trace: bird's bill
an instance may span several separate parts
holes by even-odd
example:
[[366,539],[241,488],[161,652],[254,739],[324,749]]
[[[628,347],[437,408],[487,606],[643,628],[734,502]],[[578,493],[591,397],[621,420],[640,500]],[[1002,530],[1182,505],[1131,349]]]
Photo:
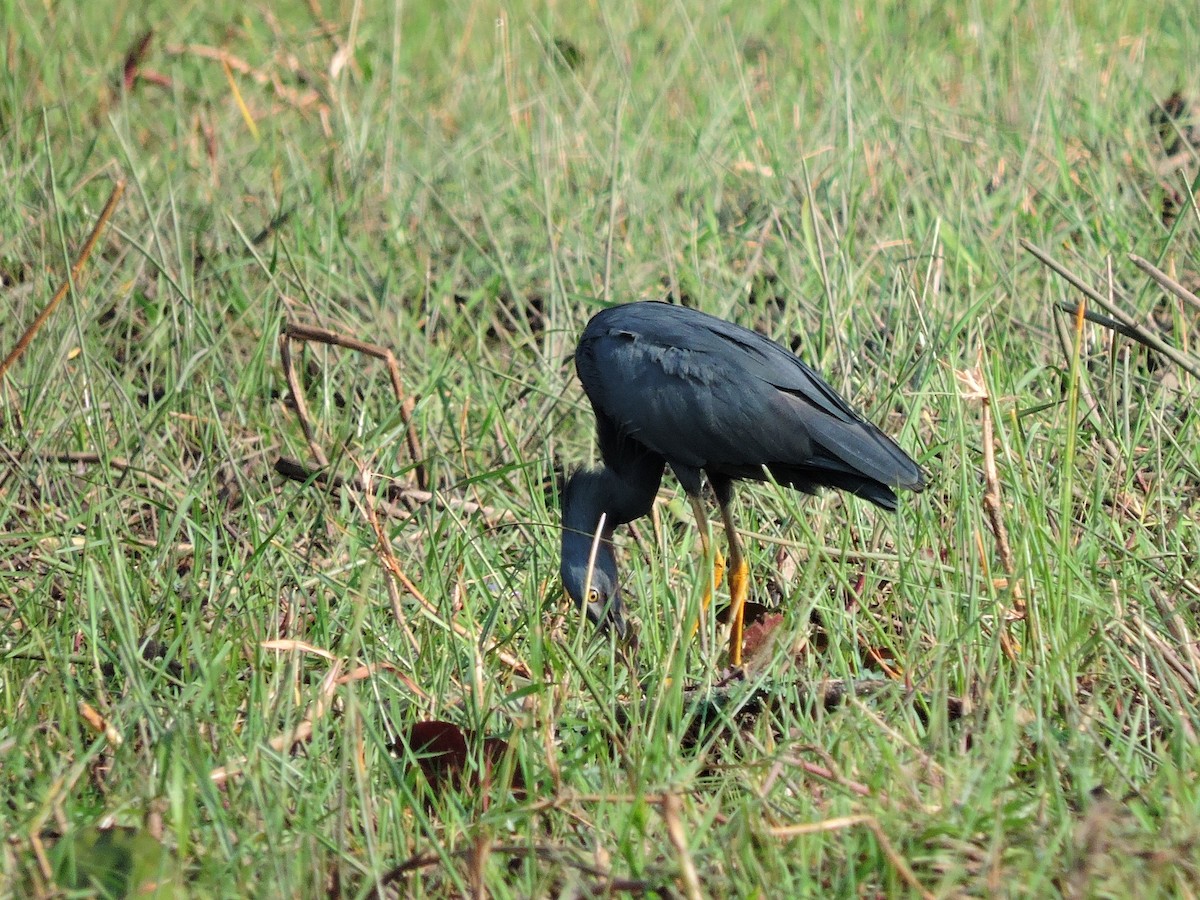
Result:
[[590,602],[576,605],[582,605],[587,619],[602,633],[612,632],[623,642],[629,639],[630,633],[630,627],[622,612],[622,606],[619,595],[615,595],[604,602]]

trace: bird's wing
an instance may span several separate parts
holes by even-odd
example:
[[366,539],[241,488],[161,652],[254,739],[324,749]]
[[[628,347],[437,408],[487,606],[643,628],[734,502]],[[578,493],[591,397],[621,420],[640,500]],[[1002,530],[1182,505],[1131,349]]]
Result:
[[638,303],[609,309],[595,317],[581,340],[576,360],[579,375],[598,415],[605,416],[621,431],[673,462],[698,468],[714,466],[743,471],[747,478],[766,465],[801,467],[857,475],[903,486],[920,481],[919,468],[888,438],[860,417],[820,376],[791,353],[757,333],[692,310],[656,303]]

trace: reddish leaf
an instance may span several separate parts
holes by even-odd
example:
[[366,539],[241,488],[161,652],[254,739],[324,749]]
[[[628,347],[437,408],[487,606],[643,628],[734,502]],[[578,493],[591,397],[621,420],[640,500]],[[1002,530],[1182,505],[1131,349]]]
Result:
[[[773,611],[771,607],[752,601],[746,601],[743,608],[743,627],[748,627]],[[716,620],[722,624],[729,624],[730,607],[726,606],[717,611]]]
[[773,635],[785,617],[780,613],[763,614],[756,618],[754,623],[745,628],[743,636],[743,659],[756,659],[765,649],[769,651]]
[[434,720],[414,723],[411,727],[407,736],[398,740],[396,749],[402,753],[406,746],[416,758],[430,785],[436,789],[446,782],[458,780],[467,763],[468,746],[466,736],[458,726],[444,721]]
[[[430,785],[435,791],[444,788],[458,788],[463,786],[471,754],[470,744],[475,740],[474,735],[449,722],[436,720],[413,723],[407,735],[399,737],[392,748],[398,754],[403,754],[406,749],[412,753]],[[493,768],[501,762],[508,748],[507,741],[496,737],[488,737],[483,740],[484,781],[489,780]],[[519,793],[525,789],[519,772],[514,772],[512,789]],[[477,774],[471,773],[469,786],[478,787],[480,780]]]

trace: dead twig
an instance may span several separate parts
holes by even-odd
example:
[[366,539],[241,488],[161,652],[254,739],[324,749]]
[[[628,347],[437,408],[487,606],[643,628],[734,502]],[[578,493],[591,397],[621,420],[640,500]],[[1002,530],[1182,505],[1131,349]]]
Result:
[[[1145,340],[1142,332],[1138,329],[1129,327],[1114,318],[1095,312],[1084,305],[1081,310],[1084,319],[1130,339],[1152,350],[1157,349],[1153,344]],[[1080,314],[1081,305],[1063,301],[1056,304],[1058,309],[1074,318]]]
[[[1109,461],[1115,465],[1121,463],[1122,455],[1116,444],[1106,433],[1100,414],[1100,405],[1090,387],[1090,381],[1086,366],[1080,366],[1077,381],[1081,400],[1083,400],[1086,414],[1102,444]],[[1059,317],[1053,317],[1055,327],[1065,358],[1069,363],[1073,354],[1071,334]],[[1089,317],[1085,309],[1085,318]],[[1079,315],[1076,309],[1075,316]]]
[[[376,536],[378,557],[391,577],[415,600],[432,620],[461,638],[477,646],[479,642],[478,636],[456,621],[444,619],[437,607],[428,600],[412,580],[406,575],[392,551],[390,542],[374,511],[373,498],[370,492],[364,492],[366,517]],[[498,658],[517,674],[525,678],[533,678],[526,663],[492,643],[484,648],[485,652],[495,652]],[[394,598],[394,613],[398,623],[408,634],[416,650],[420,649],[415,637],[409,628],[402,610]]]
[[840,817],[816,822],[774,827],[769,831],[774,837],[789,838],[862,826],[867,828],[875,837],[882,851],[901,879],[916,893],[927,900],[932,900],[936,896],[923,886],[907,862],[899,853],[878,821],[874,816],[864,814]]
[[681,804],[677,794],[667,792],[661,805],[661,813],[667,828],[668,837],[677,854],[685,895],[691,900],[700,900],[703,894],[698,874],[688,846],[686,835],[680,815]]
[[279,340],[281,363],[291,396],[292,406],[297,415],[311,452],[321,468],[328,467],[329,461],[321,445],[317,442],[308,412],[303,390],[293,364],[291,352],[291,341],[286,330],[281,333]]
[[[400,589],[401,584],[408,590],[412,582],[392,576],[385,581],[394,619],[412,647],[416,655],[420,656],[420,643],[410,626],[403,607]],[[375,500],[365,491],[362,507],[378,541],[383,541],[383,531],[378,521]],[[395,561],[389,544],[386,554],[395,564],[396,571],[400,571],[398,561]],[[382,559],[385,569],[389,568],[388,559]],[[420,601],[423,597],[419,592],[412,595]]]
[[1200,312],[1200,298],[1186,288],[1176,280],[1140,256],[1131,253],[1128,258],[1139,268],[1166,290],[1185,302],[1196,312]]
[[168,485],[145,470],[135,467],[122,457],[110,457],[106,459],[98,453],[93,451],[79,451],[57,452],[50,451],[36,453],[37,458],[63,463],[79,465],[105,465],[114,470],[121,472],[133,472],[139,475],[151,486],[165,493],[169,492]]
[[[386,487],[381,507],[389,517],[401,521],[411,518],[414,513],[412,508],[431,504],[439,508],[453,509],[469,515],[480,514],[489,528],[501,522],[516,522],[516,518],[511,511],[497,509],[471,500],[446,496],[439,492],[423,490],[389,482]],[[280,456],[273,465],[278,474],[290,480],[304,482],[310,481],[336,489],[346,489],[360,493],[367,492],[367,487],[359,477],[347,479],[332,473],[307,467],[292,457]]]
[[85,267],[103,231],[116,208],[125,188],[125,180],[118,180],[112,191],[80,253],[72,267],[69,276],[63,282],[54,296],[21,337],[14,348],[0,365],[0,380],[25,351],[73,285],[77,285]]
[[[807,775],[840,787],[861,797],[874,797],[882,801],[888,801],[887,796],[874,791],[861,782],[850,779],[841,774],[828,758],[826,766],[797,757],[784,755],[778,758],[777,762],[780,766],[798,770]],[[814,747],[802,748],[812,750],[827,758],[827,751]]]
[[1191,685],[1200,686],[1200,663],[1197,659],[1196,645],[1187,629],[1186,620],[1177,608],[1173,599],[1163,590],[1152,584],[1148,587],[1150,595],[1158,609],[1164,623],[1177,642],[1177,649],[1187,661],[1189,670]]
[[280,337],[281,359],[295,406],[311,450],[322,467],[328,466],[328,461],[322,449],[317,445],[300,386],[299,379],[291,360],[290,345],[292,341],[316,342],[345,348],[383,361],[388,369],[392,387],[405,429],[407,449],[413,464],[418,489],[426,491],[428,484],[423,455],[413,419],[415,403],[404,391],[398,363],[390,349],[324,328],[298,323],[286,323]]
[[[311,739],[316,725],[328,712],[338,688],[350,683],[374,677],[377,672],[386,671],[399,678],[410,690],[423,699],[429,699],[424,691],[394,665],[386,662],[360,665],[343,675],[344,662],[322,648],[301,641],[287,640],[264,641],[261,646],[265,649],[283,652],[296,652],[318,656],[332,663],[321,684],[316,698],[306,712],[304,718],[296,727],[287,729],[269,740],[267,745],[277,753],[290,752],[292,748]],[[220,784],[242,772],[247,760],[242,759],[210,771],[210,781]]]
[[[800,679],[766,684],[747,691],[745,672],[730,677],[729,681],[711,687],[705,686],[683,689],[683,701],[689,711],[687,728],[679,735],[680,747],[696,747],[720,735],[727,735],[753,728],[758,721],[771,721],[773,714],[786,704],[788,709],[802,714],[819,710],[832,712],[856,698],[863,699],[898,696],[910,705],[911,711],[927,726],[936,707],[941,707],[948,723],[961,720],[968,710],[964,698],[926,693],[908,688],[896,681],[878,678],[812,681]],[[646,716],[634,709],[635,705],[647,702],[644,698],[634,698],[613,708],[613,719],[619,727],[624,728]]]
[[[278,753],[289,752],[295,745],[306,742],[312,737],[316,723],[325,716],[331,705],[333,696],[340,683],[342,662],[338,659],[332,665],[322,682],[317,697],[306,713],[304,719],[294,728],[290,728],[270,739],[268,745]],[[231,777],[240,774],[247,760],[241,760],[225,766],[218,767],[210,772],[210,780],[217,784],[223,783]]]
[[1156,335],[1146,330],[1131,316],[1035,245],[1025,239],[1021,239],[1020,244],[1024,249],[1111,315],[1123,326],[1122,332],[1161,354],[1195,377],[1200,378],[1200,361],[1174,347]]
[[[610,896],[617,893],[669,895],[666,876],[660,881],[614,877],[611,870],[605,870],[578,859],[564,847],[545,845],[508,844],[491,846],[490,852],[495,855],[519,858],[532,857],[543,862],[559,864],[575,870],[600,882],[595,892],[595,896]],[[418,853],[379,876],[373,891],[367,894],[367,898],[384,897],[383,889],[402,879],[410,873],[454,860],[468,859],[475,851],[474,846],[459,850]]]
[[231,71],[248,77],[260,86],[269,86],[280,100],[297,111],[304,112],[315,106],[322,117],[327,113],[328,107],[325,95],[318,89],[298,90],[284,84],[279,77],[256,68],[244,60],[223,49],[199,44],[166,44],[163,52],[170,56],[191,56],[218,62]]
[[1018,648],[1008,631],[1008,620],[1026,618],[1026,603],[1021,582],[1017,575],[1015,563],[1003,514],[1000,480],[995,459],[995,441],[992,417],[992,400],[982,373],[982,359],[975,368],[956,372],[963,398],[980,404],[985,489],[983,497],[983,507],[995,541],[996,551],[1005,574],[1013,601],[1013,613],[1001,615],[1001,646],[1010,661],[1016,661]]

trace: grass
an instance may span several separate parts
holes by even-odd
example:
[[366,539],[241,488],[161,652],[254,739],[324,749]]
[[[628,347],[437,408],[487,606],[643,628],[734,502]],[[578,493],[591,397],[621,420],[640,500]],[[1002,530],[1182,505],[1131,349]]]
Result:
[[[21,896],[119,896],[148,885],[161,896],[566,896],[606,891],[665,896],[1017,895],[1196,895],[1198,834],[1197,452],[1192,377],[1136,344],[1056,311],[1080,296],[1020,247],[1033,242],[1180,348],[1195,344],[1196,319],[1127,261],[1133,251],[1196,286],[1195,165],[1156,175],[1164,150],[1147,117],[1175,89],[1200,90],[1179,64],[1200,40],[1190,4],[888,4],[884,8],[609,4],[584,9],[479,3],[258,7],[185,1],[142,8],[10,3],[1,71],[0,348],[6,355],[64,279],[118,178],[127,191],[73,288],[5,378],[0,413],[0,832],[0,891]],[[932,487],[889,516],[834,494],[804,499],[766,485],[739,492],[757,598],[776,601],[784,618],[732,703],[768,695],[770,711],[698,730],[694,689],[713,685],[720,643],[682,640],[677,618],[698,608],[699,545],[686,503],[672,482],[620,551],[641,645],[628,663],[581,625],[557,583],[557,475],[595,458],[590,415],[568,358],[587,317],[604,303],[670,296],[790,342],[930,470]],[[354,490],[279,476],[281,456],[318,468],[288,395],[277,339],[295,321],[332,329],[394,352],[421,452],[414,460],[386,366],[355,351],[313,343],[293,348],[316,443]],[[442,768],[414,757],[414,725],[448,720],[467,740]],[[884,685],[827,710],[814,696],[825,679]],[[422,477],[433,498],[394,503]]]

